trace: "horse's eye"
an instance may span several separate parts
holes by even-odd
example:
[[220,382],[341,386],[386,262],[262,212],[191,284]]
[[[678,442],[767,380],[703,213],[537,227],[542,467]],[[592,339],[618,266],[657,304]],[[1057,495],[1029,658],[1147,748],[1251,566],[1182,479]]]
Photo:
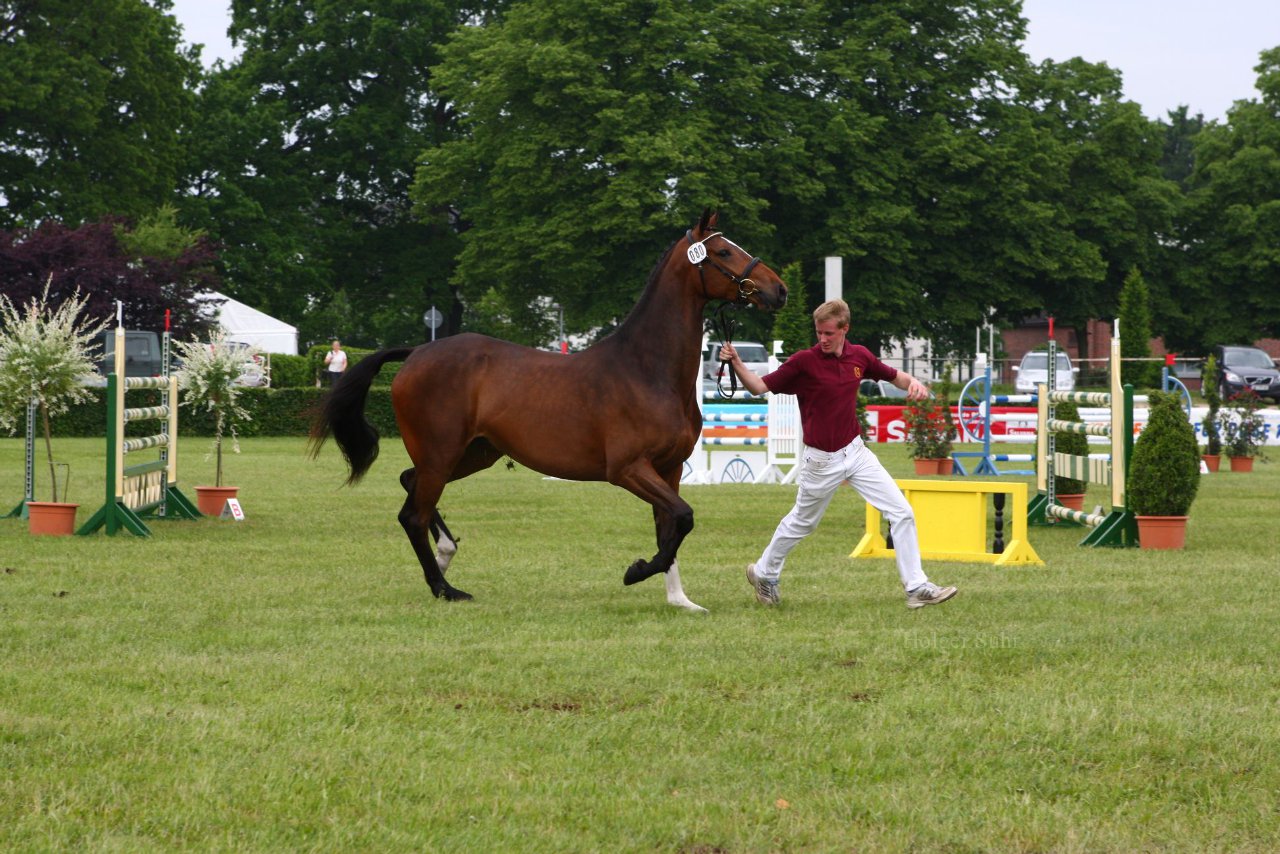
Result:
[[732,253],[727,249],[720,249],[717,254],[721,257],[724,258],[729,258]]

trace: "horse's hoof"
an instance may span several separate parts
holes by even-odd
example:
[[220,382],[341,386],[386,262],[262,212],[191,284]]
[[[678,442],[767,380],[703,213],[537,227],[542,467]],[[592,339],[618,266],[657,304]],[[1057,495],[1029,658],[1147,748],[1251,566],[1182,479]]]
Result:
[[624,576],[624,585],[632,585],[642,581],[650,577],[656,573],[651,564],[642,559],[638,559],[629,567]]
[[443,595],[446,600],[452,602],[473,600],[473,596],[463,591],[454,588],[450,588],[444,591]]

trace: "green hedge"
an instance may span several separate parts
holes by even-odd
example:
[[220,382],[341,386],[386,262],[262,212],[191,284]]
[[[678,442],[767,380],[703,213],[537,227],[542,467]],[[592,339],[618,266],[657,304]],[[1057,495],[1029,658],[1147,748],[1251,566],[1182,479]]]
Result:
[[[246,388],[240,398],[252,420],[237,425],[237,434],[243,437],[262,436],[306,436],[310,427],[311,411],[326,390],[315,388]],[[82,437],[105,436],[106,415],[105,390],[94,388],[92,401],[79,405],[52,420],[52,429],[55,436]],[[374,386],[369,392],[364,415],[383,436],[399,436],[388,389]],[[179,435],[212,436],[214,424],[209,412],[184,405],[180,409]],[[126,404],[131,408],[159,405],[159,392],[153,389],[129,392]],[[128,435],[147,435],[157,432],[158,421],[132,423],[126,431]],[[19,421],[19,436],[24,433],[25,418]]]
[[306,356],[282,354],[271,354],[270,358],[271,374],[271,384],[274,389],[316,387],[316,379],[309,360]]

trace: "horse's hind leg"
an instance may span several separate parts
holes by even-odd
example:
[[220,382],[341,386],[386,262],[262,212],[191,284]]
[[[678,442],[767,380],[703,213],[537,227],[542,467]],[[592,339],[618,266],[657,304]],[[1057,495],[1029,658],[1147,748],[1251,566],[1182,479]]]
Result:
[[[428,523],[428,529],[431,536],[436,541],[435,560],[442,575],[446,573],[449,565],[457,552],[459,540],[452,534],[445,524],[437,507],[433,512]],[[400,477],[401,485],[411,498],[414,492],[416,480],[415,471],[412,467],[403,471]]]
[[[422,565],[426,580],[434,595],[453,601],[473,598],[468,594],[452,587],[444,581],[444,574],[456,553],[458,540],[444,523],[437,505],[444,486],[444,482],[429,482],[423,479],[418,468],[410,468],[401,473],[400,481],[408,494],[400,515],[400,520]],[[469,443],[450,472],[448,481],[458,480],[488,467],[503,456],[487,439],[477,438]],[[436,550],[432,552],[428,534],[436,541]]]
[[438,508],[433,513],[429,526],[430,533],[436,542],[436,549],[435,556],[442,575],[446,572],[451,561],[458,551],[458,539],[454,537],[445,524]]
[[421,472],[415,472],[408,480],[402,475],[402,483],[412,487],[399,514],[399,520],[406,533],[423,569],[425,579],[435,597],[453,601],[471,600],[470,595],[449,585],[446,581],[431,544],[429,536],[430,523],[438,514],[436,506],[443,488],[443,483],[437,483],[422,477]]

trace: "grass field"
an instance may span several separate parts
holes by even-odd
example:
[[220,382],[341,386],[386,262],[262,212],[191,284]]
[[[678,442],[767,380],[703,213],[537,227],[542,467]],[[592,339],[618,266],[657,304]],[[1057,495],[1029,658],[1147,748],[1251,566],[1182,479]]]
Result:
[[[695,616],[666,606],[660,578],[624,589],[624,567],[654,550],[649,508],[612,486],[552,481],[501,466],[449,488],[445,516],[463,542],[449,578],[477,601],[452,605],[432,599],[396,521],[403,450],[393,439],[363,485],[341,490],[342,462],[330,445],[317,463],[303,459],[301,439],[253,439],[226,464],[248,520],[154,523],[155,537],[29,538],[21,521],[0,519],[0,849],[19,851],[906,851],[1268,851],[1280,848],[1280,670],[1278,666],[1280,464],[1205,477],[1183,553],[1079,549],[1082,528],[1032,529],[1044,567],[1002,570],[983,564],[927,564],[934,581],[960,585],[960,596],[944,606],[908,612],[891,562],[847,559],[862,530],[862,503],[847,489],[833,504],[823,528],[793,554],[782,580],[783,604],[769,611],[757,606],[742,577],[795,495],[791,486],[688,487],[698,521],[680,556],[686,592],[711,612]],[[83,520],[102,502],[101,443],[61,439],[54,448],[73,463],[72,494]],[[21,497],[21,442],[0,439],[0,513]],[[184,486],[210,480],[203,442],[191,440],[182,460]],[[909,475],[903,446],[876,447],[896,476]]]

